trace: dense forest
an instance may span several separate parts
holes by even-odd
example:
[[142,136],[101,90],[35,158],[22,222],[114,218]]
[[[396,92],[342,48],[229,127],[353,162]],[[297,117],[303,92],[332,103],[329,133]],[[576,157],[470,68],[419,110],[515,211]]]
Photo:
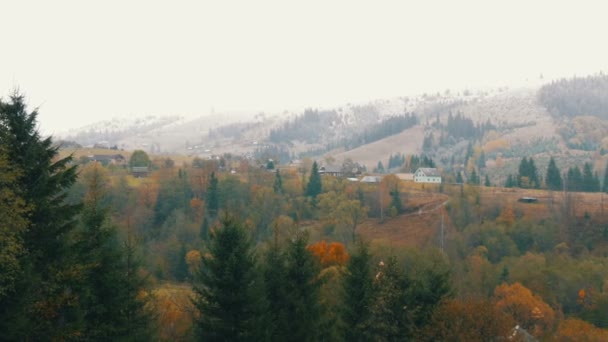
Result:
[[303,114],[296,116],[293,120],[286,122],[281,127],[271,131],[269,137],[270,142],[277,143],[281,143],[295,141],[301,141],[309,143],[313,143],[318,142],[332,130],[332,127],[338,124],[340,119],[338,113],[334,111],[322,111],[310,109],[306,109]]
[[583,115],[594,116],[605,120],[608,119],[608,76],[601,73],[597,75],[585,77],[577,77],[569,79],[563,79],[549,83],[540,89],[538,95],[540,101],[554,116],[570,118]]
[[[590,205],[584,196],[599,195],[578,193],[571,183],[578,177],[575,169],[563,173],[556,163],[540,176],[533,158],[523,158],[512,185],[537,194],[543,203],[524,204],[506,199],[518,190],[479,186],[480,181],[459,184],[423,185],[400,181],[395,175],[385,174],[379,183],[367,184],[320,174],[317,162],[307,159],[297,168],[257,163],[239,156],[224,156],[219,160],[198,158],[179,163],[168,157],[149,156],[143,151],[132,152],[129,165],[150,167],[147,177],[133,177],[129,167],[74,159],[37,131],[37,111],[28,111],[24,98],[17,94],[0,102],[0,329],[0,340],[70,340],[355,341],[440,340],[483,341],[525,337],[561,341],[607,339],[608,279],[608,223],[596,200]],[[406,167],[433,163],[429,157],[393,155],[387,165]],[[581,190],[599,187],[598,177],[585,165],[580,173]],[[469,158],[481,158],[471,145]]]

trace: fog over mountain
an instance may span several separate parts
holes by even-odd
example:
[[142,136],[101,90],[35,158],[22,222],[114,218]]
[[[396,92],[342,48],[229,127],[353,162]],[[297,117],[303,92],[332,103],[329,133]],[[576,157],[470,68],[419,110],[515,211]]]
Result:
[[3,12],[10,13],[0,24],[4,44],[11,52],[0,55],[0,94],[6,95],[16,87],[27,93],[30,105],[41,107],[40,124],[42,131],[52,134],[114,118],[161,116],[201,117],[216,113],[273,113],[342,106],[348,103],[364,103],[374,100],[457,89],[512,88],[528,85],[543,75],[546,80],[590,74],[606,69],[608,50],[601,44],[606,27],[601,4],[588,2],[580,6],[544,1],[533,2],[515,1],[502,4],[491,4],[483,1],[354,3],[350,1],[311,1],[300,4],[288,4],[278,1],[223,3],[195,2],[176,5],[140,1],[127,2],[109,1],[97,4],[85,4],[75,1],[44,2],[38,1],[10,1],[3,3]]

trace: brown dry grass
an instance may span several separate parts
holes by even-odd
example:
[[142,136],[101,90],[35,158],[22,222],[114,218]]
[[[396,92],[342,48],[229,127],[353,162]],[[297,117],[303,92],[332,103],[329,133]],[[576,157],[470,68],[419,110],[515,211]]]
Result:
[[[414,212],[387,219],[382,223],[379,219],[369,219],[359,226],[358,231],[363,238],[373,243],[396,247],[411,247],[420,248],[430,245],[439,245],[439,231],[443,214],[445,233],[447,237],[454,228],[442,204],[449,200],[449,196],[437,192],[437,185],[424,185],[411,182],[402,182],[401,190],[407,194],[405,200],[407,208],[415,208]],[[490,212],[494,208],[501,210],[507,206],[511,206],[516,213],[524,220],[535,221],[546,219],[554,219],[559,220],[564,211],[564,193],[545,190],[485,187],[474,188],[479,194],[481,212]],[[591,216],[596,222],[608,223],[608,195],[601,193],[569,193],[572,197],[575,215],[580,218],[587,214]],[[536,197],[539,201],[535,203],[522,203],[517,200],[522,197]],[[459,186],[447,186],[444,187],[454,194],[459,192]]]
[[420,152],[424,138],[424,129],[422,125],[417,125],[400,133],[372,143],[344,152],[335,155],[334,158],[339,161],[349,158],[366,166],[370,170],[376,167],[379,161],[387,162],[391,154],[404,153],[408,155],[417,154]]

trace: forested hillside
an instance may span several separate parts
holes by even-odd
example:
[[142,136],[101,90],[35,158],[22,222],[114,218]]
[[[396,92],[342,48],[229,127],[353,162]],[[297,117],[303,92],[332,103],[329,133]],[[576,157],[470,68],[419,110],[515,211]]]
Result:
[[558,117],[573,118],[579,116],[594,116],[604,120],[608,120],[608,76],[603,74],[583,77],[577,77],[569,79],[563,79],[549,83],[541,88],[538,95],[541,103],[548,109],[550,113]]
[[[36,131],[36,111],[28,111],[24,97],[16,95],[0,102],[0,247],[0,340],[245,340],[302,341],[453,340],[484,341],[531,335],[540,340],[603,340],[607,338],[608,280],[608,223],[602,190],[606,190],[605,165],[570,164],[554,157],[540,163],[538,156],[513,157],[515,167],[506,171],[510,180],[505,189],[487,177],[500,157],[493,151],[510,149],[487,137],[502,129],[491,123],[474,123],[461,113],[441,115],[430,121],[427,154],[390,153],[386,167],[411,171],[420,166],[437,166],[430,153],[441,147],[463,151],[452,162],[454,173],[445,172],[443,184],[417,184],[386,173],[379,183],[364,183],[321,174],[318,162],[307,158],[295,167],[268,160],[261,164],[244,156],[226,154],[213,158],[180,158],[134,151],[126,165],[103,165],[85,158],[71,159]],[[149,167],[149,172],[136,178],[128,165]],[[475,144],[463,138],[477,135]]]

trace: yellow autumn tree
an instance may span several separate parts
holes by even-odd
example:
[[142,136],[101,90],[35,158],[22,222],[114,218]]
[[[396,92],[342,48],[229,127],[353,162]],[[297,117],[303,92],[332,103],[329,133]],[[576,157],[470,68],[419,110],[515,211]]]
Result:
[[503,284],[497,287],[494,292],[494,298],[496,301],[496,306],[504,312],[512,316],[519,325],[535,336],[539,337],[551,332],[555,325],[555,313],[553,309],[542,300],[539,296],[535,295],[527,288],[517,281],[513,285]]

